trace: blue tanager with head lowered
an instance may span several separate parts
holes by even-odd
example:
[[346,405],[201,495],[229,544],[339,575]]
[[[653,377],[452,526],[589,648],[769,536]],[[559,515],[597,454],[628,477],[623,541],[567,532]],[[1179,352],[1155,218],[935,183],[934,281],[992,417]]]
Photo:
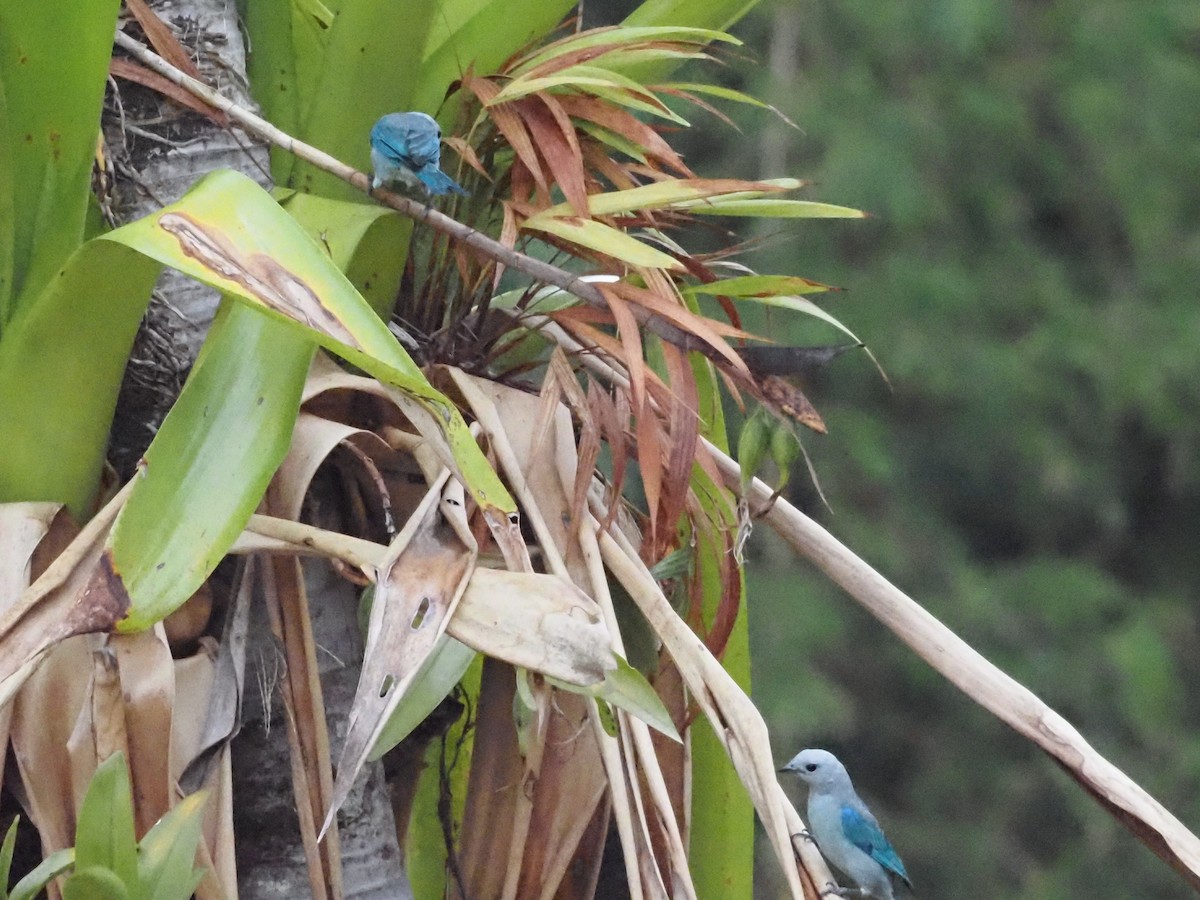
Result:
[[466,191],[440,170],[440,152],[441,132],[438,123],[430,116],[421,112],[406,112],[385,115],[376,122],[370,133],[371,160],[374,170],[372,188],[398,183],[427,195],[442,195],[452,192],[465,195]]
[[824,857],[853,881],[859,888],[835,890],[826,893],[852,894],[884,900],[894,900],[891,875],[898,877],[911,889],[912,885],[903,863],[885,836],[876,819],[855,791],[846,769],[833,754],[821,749],[805,749],[779,771],[793,773],[806,783],[808,788],[807,814],[810,833]]

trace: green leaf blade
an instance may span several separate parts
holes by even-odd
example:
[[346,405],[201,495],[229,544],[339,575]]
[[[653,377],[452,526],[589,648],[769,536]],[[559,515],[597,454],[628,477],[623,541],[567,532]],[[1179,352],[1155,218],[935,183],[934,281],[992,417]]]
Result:
[[194,862],[200,840],[206,794],[200,791],[183,799],[163,816],[146,834],[138,847],[138,883],[137,900],[185,900],[190,897],[204,875],[204,870],[195,868]]
[[682,265],[672,257],[643,243],[621,231],[598,221],[570,218],[542,217],[524,222],[525,228],[550,234],[574,244],[596,250],[633,265],[648,266],[679,271]]
[[[91,171],[119,0],[96,0],[92,2],[61,4],[52,15],[18,4],[0,4],[0,81],[5,99],[0,144],[7,145],[1,158],[12,177],[0,180],[0,211],[8,207],[14,214],[6,221],[0,218],[0,245],[6,245],[0,260],[0,330],[13,313],[39,295],[81,243],[90,189]],[[64,53],[63,35],[71,35],[70,53]]]
[[76,829],[75,857],[78,872],[94,867],[111,870],[124,886],[136,883],[137,873],[137,850],[130,782],[123,753],[115,753],[98,767],[90,783],[79,812]]
[[288,451],[302,388],[316,343],[247,307],[226,301],[216,318],[186,385],[147,451],[133,492],[114,524],[109,541],[115,569],[121,576],[132,603],[118,629],[133,632],[153,625],[184,603],[217,565],[260,502],[270,480]]

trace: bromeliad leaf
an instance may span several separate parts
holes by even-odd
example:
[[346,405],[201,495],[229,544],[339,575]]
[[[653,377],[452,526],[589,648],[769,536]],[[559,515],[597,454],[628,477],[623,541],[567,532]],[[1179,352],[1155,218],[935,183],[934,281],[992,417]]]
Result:
[[821,202],[780,199],[723,200],[703,201],[679,205],[695,214],[774,218],[865,218],[867,214],[860,210]]
[[788,295],[823,292],[835,289],[828,285],[797,276],[767,275],[750,275],[725,279],[702,284],[685,286],[680,289],[685,293],[693,294],[717,295],[761,301],[770,305],[770,300],[781,295]]
[[[730,179],[669,179],[626,190],[590,195],[588,199],[588,210],[592,216],[614,215],[642,210],[669,208],[691,209],[696,202],[720,203],[722,198],[733,196],[740,198],[758,198],[768,193],[799,189],[804,183],[795,179],[777,179],[759,182]],[[557,218],[572,214],[571,207],[566,204],[558,204],[541,211],[525,221],[526,227],[537,227],[536,223],[549,218]]]
[[544,232],[571,243],[598,251],[630,265],[654,267],[673,270],[682,270],[682,265],[672,257],[643,243],[619,230],[594,220],[548,217],[524,222],[523,228]]
[[593,60],[603,59],[606,54],[617,54],[632,47],[653,43],[672,43],[701,47],[713,42],[722,42],[740,46],[742,42],[726,32],[704,28],[669,26],[626,26],[597,28],[561,39],[519,60],[509,71],[515,75],[521,75],[562,56],[588,50],[596,50]]

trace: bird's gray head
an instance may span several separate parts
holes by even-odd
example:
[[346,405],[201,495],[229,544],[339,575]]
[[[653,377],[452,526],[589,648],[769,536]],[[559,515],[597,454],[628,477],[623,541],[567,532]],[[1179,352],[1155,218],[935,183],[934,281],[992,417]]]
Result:
[[850,785],[850,779],[844,766],[833,754],[821,749],[805,749],[779,770],[795,774],[813,788],[822,788],[826,789],[837,786]]
[[414,119],[418,120],[436,132],[440,137],[441,133],[440,126],[433,117],[423,112],[411,112],[407,114]]

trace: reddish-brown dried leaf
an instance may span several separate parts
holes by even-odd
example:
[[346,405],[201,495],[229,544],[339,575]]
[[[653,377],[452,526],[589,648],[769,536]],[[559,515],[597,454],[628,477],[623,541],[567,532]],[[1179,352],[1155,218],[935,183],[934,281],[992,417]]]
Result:
[[484,78],[464,76],[463,83],[480,101],[490,118],[509,143],[534,180],[549,195],[549,187],[538,161],[537,155],[528,131],[517,112],[513,103],[503,103],[488,107],[487,103],[499,93],[499,88],[492,82]]
[[715,116],[725,124],[733,128],[740,133],[740,129],[735,122],[719,109],[695,94],[684,90],[664,87],[654,87],[657,92],[685,99]]
[[175,102],[204,116],[223,128],[229,126],[229,121],[225,113],[205,103],[191,93],[160,75],[131,60],[114,57],[110,62],[110,72],[113,76],[141,84],[167,97]]
[[658,525],[664,477],[663,437],[659,420],[646,403],[635,411],[637,442],[637,457],[647,504],[647,511],[650,528],[643,545],[652,552],[657,545],[659,529]]
[[601,432],[609,445],[611,461],[612,477],[606,491],[605,502],[606,516],[601,528],[606,531],[616,514],[619,507],[618,499],[623,489],[628,457],[627,427],[629,418],[628,413],[627,393],[619,388],[615,390],[623,402],[619,405],[624,412],[624,419],[608,390],[589,376],[588,402],[591,414],[598,423]]
[[563,109],[571,116],[591,121],[617,134],[638,145],[649,156],[655,158],[683,177],[691,177],[693,173],[669,144],[656,130],[625,110],[598,98],[562,94],[558,99]]
[[475,723],[474,744],[460,836],[459,873],[464,897],[498,897],[503,895],[512,826],[519,792],[525,789],[524,764],[518,746],[512,711],[515,688],[515,675],[512,667],[497,660],[485,657]]
[[718,561],[721,577],[722,595],[704,641],[715,657],[721,659],[727,646],[741,606],[741,583],[740,574],[733,549],[733,537],[728,530],[721,529],[717,536],[723,548]]
[[581,151],[574,129],[566,115],[548,93],[521,99],[512,105],[517,109],[534,142],[539,155],[576,215],[587,219],[589,215]]
[[624,190],[636,187],[638,183],[630,174],[623,165],[614,160],[608,153],[604,147],[592,140],[588,140],[582,145],[585,165],[589,171],[598,173],[606,178],[615,190]]
[[[595,324],[614,325],[615,321],[609,309],[590,306],[581,305],[548,312],[547,315],[555,320],[564,322],[568,321]],[[618,352],[618,359],[622,358]]]
[[572,523],[579,521],[587,507],[587,497],[599,455],[602,437],[597,413],[593,404],[588,402],[585,406],[581,430],[577,445],[577,465],[571,500],[570,513]]
[[188,52],[178,40],[169,26],[142,0],[126,0],[125,5],[127,9],[135,18],[144,31],[149,42],[157,53],[177,68],[196,80],[203,81],[200,71],[194,64]]
[[[624,299],[661,316],[697,338],[708,344],[728,362],[733,370],[749,378],[750,374],[741,358],[721,335],[748,338],[754,337],[743,331],[696,314],[682,306],[676,296],[665,297],[654,291],[622,282],[608,286],[611,294],[618,294]],[[646,275],[648,279],[653,277],[647,270]]]
[[616,322],[619,336],[625,351],[625,363],[631,382],[634,407],[639,410],[645,409],[646,393],[646,367],[644,363],[640,329],[633,312],[617,290],[609,289],[619,287],[621,283],[613,285],[597,285],[606,300]]
[[459,136],[448,136],[443,139],[445,143],[453,149],[465,163],[484,177],[489,181],[493,181],[490,174],[480,161],[473,147]]
[[[665,542],[673,539],[675,524],[685,509],[699,437],[698,391],[693,370],[685,354],[673,345],[662,341],[662,349],[675,399],[668,407],[670,443],[667,456],[663,489],[663,505],[660,535]],[[669,548],[665,545],[656,549],[655,559]]]

